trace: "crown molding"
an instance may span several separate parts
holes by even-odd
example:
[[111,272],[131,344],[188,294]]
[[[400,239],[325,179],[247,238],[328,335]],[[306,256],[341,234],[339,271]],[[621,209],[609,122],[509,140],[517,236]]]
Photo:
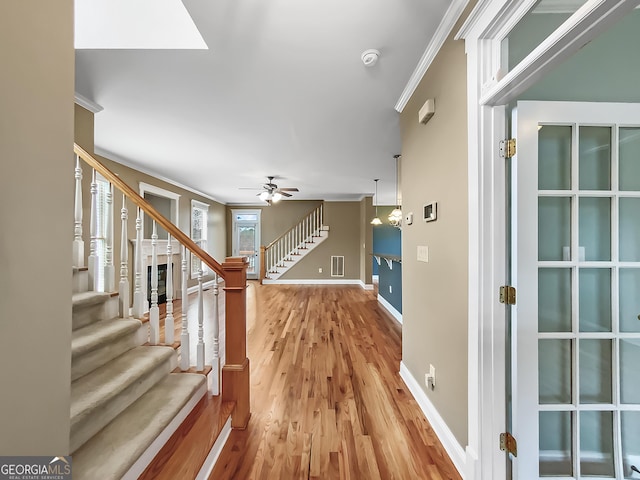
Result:
[[227,205],[212,196],[197,190],[191,187],[163,176],[152,170],[146,169],[135,163],[129,160],[119,156],[103,148],[96,146],[94,149],[94,153],[98,155],[138,171],[175,186],[191,192],[202,197],[223,205]]
[[413,94],[444,43],[470,0],[453,0],[446,12],[436,31],[431,39],[416,68],[412,74],[400,97],[395,106],[397,112],[402,113],[406,105]]
[[93,113],[98,113],[104,109],[104,107],[76,92],[75,91],[74,97],[75,103]]

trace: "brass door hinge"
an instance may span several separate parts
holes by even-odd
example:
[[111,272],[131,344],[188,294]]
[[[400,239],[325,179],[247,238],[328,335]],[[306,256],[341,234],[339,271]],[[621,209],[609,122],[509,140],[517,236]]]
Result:
[[517,444],[516,440],[509,432],[505,432],[500,434],[500,450],[505,451],[517,457]]
[[513,158],[516,154],[516,139],[508,139],[500,141],[499,146],[499,153],[501,158]]
[[500,286],[500,295],[499,299],[500,303],[510,305],[516,305],[516,291],[515,287],[509,286]]

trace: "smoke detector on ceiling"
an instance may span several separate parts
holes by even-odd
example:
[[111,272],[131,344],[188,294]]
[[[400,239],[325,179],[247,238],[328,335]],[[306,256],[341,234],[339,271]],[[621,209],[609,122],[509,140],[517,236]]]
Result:
[[377,62],[380,55],[380,51],[373,49],[368,49],[362,53],[361,58],[362,62],[366,67],[370,67],[374,66]]

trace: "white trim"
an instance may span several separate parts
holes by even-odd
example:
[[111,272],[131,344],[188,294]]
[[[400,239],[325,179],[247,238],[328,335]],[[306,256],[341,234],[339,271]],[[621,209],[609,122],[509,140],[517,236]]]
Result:
[[148,192],[157,196],[168,198],[174,200],[178,202],[181,196],[181,195],[169,190],[167,190],[157,186],[143,182],[139,182],[139,189],[140,195],[144,197],[144,193]]
[[76,92],[75,91],[74,97],[75,103],[89,111],[95,114],[101,112],[105,108],[100,105],[84,96]]
[[372,283],[379,283],[379,275],[372,275]]
[[460,444],[424,391],[403,362],[400,363],[400,375],[412,395],[420,407],[425,416],[463,479],[468,480],[466,476],[466,461],[467,455],[464,448]]
[[134,480],[139,478],[139,477],[169,439],[207,392],[207,386],[205,381],[192,396],[189,400],[167,426],[155,439],[151,444],[123,476],[123,480]]
[[402,314],[392,305],[383,297],[379,293],[377,297],[379,302],[391,315],[401,326],[403,323]]
[[513,100],[536,82],[546,73],[569,57],[639,4],[640,0],[590,0],[548,37],[498,82],[482,93],[480,100],[481,105],[503,105]]
[[[214,279],[204,282],[203,283],[203,291],[207,289],[212,287],[215,283],[215,279]],[[195,286],[188,287],[187,290],[187,294],[189,295],[195,293],[197,293],[198,289],[198,285],[193,285]],[[222,281],[221,277],[219,277],[219,281]]]
[[195,189],[191,187],[161,175],[153,170],[145,168],[135,163],[98,146],[94,146],[94,153],[110,160],[114,162],[125,166],[145,174],[172,185],[190,192],[202,197],[223,205],[225,205],[212,196]]
[[361,279],[359,282],[362,289],[367,290],[374,290],[374,285],[372,284],[365,284]]
[[362,280],[358,279],[286,279],[282,280],[278,279],[274,280],[265,278],[263,280],[263,284],[278,284],[301,285],[357,285],[361,286],[363,284]]
[[231,426],[231,420],[230,416],[222,429],[210,451],[201,468],[196,477],[196,480],[204,480],[208,479],[230,435],[232,429]]
[[464,10],[470,0],[453,0],[444,15],[420,60],[403,91],[395,106],[395,110],[401,113],[418,86],[422,79],[454,27]]

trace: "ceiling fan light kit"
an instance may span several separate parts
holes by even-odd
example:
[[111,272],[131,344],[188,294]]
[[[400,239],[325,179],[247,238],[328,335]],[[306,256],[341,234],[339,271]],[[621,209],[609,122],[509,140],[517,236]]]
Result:
[[275,176],[268,176],[268,182],[262,185],[263,191],[257,194],[261,201],[265,202],[269,205],[276,203],[283,199],[283,197],[289,197],[293,196],[289,192],[297,192],[300,190],[296,187],[280,188],[277,185],[273,183]]

